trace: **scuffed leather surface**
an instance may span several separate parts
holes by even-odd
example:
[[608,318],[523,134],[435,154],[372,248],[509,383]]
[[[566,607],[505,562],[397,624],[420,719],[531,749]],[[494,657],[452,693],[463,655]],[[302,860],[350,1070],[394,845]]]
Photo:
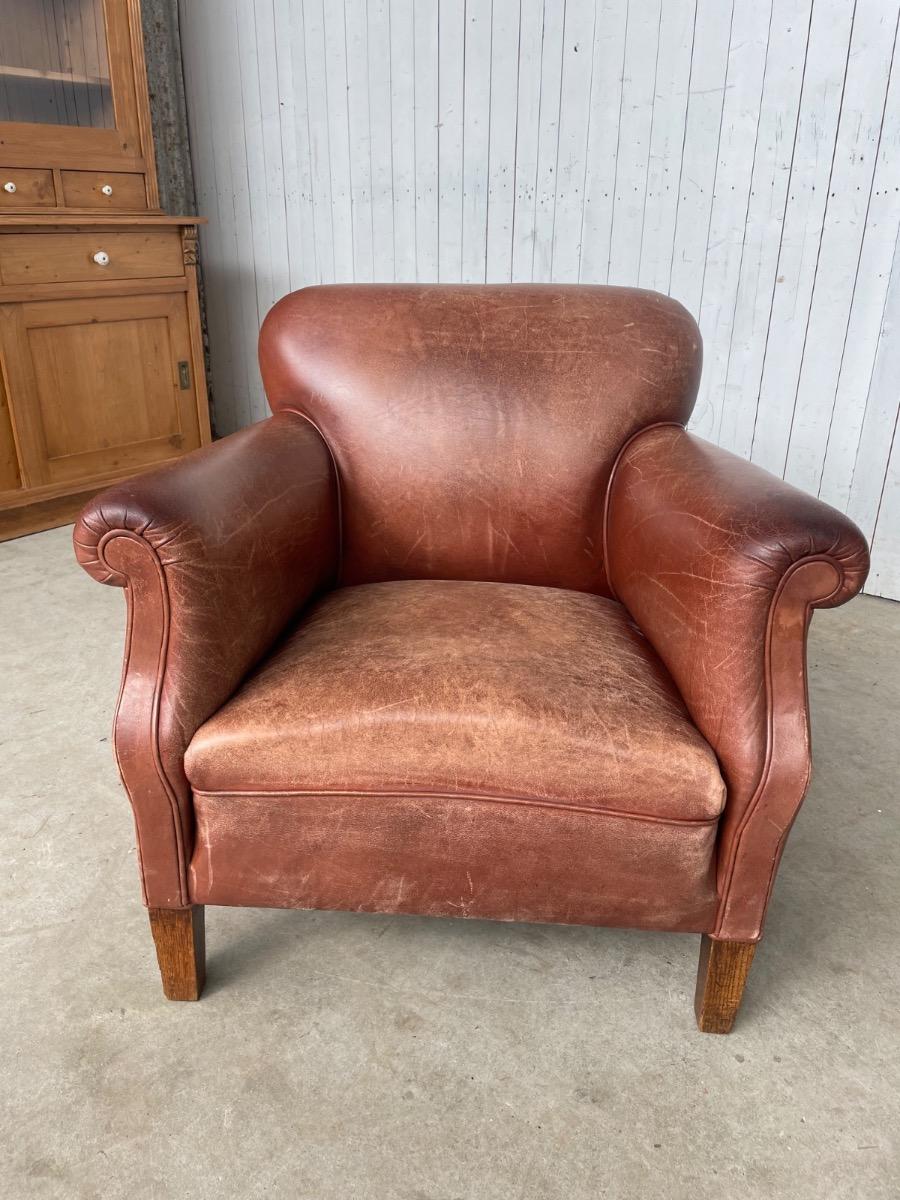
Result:
[[667,666],[698,728],[717,753],[728,788],[728,803],[721,823],[718,876],[722,899],[715,932],[721,938],[754,941],[760,934],[772,881],[785,837],[805,792],[810,770],[804,648],[810,608],[834,606],[852,597],[864,583],[868,565],[866,542],[851,520],[756,467],[676,428],[667,426],[642,433],[626,447],[615,470],[609,493],[606,535],[610,578],[614,589]]
[[272,410],[295,409],[314,419],[334,453],[340,477],[344,521],[342,582],[348,584],[400,578],[438,578],[507,581],[606,592],[600,520],[611,463],[625,440],[638,429],[657,421],[686,421],[692,409],[700,371],[700,337],[692,317],[673,300],[651,292],[609,287],[352,285],[309,288],[285,297],[268,314],[260,338],[260,363]]
[[334,579],[338,549],[336,488],[330,454],[313,426],[298,416],[283,413],[164,467],[106,491],[88,504],[75,527],[74,540],[78,560],[96,580],[128,588],[129,625],[123,681],[114,734],[117,759],[135,811],[145,901],[152,906],[172,907],[187,903],[186,864],[192,848],[193,812],[183,765],[184,750],[197,728],[216,710],[269,648],[310,595]]
[[[79,557],[95,577],[128,588],[129,629],[116,732],[117,759],[135,810],[146,901],[160,907],[196,902],[311,906],[702,930],[739,941],[758,938],[779,857],[810,777],[805,642],[811,608],[841,603],[860,589],[867,567],[866,543],[845,517],[744,462],[684,433],[700,374],[699,334],[681,306],[654,294],[609,288],[376,286],[315,288],[286,298],[269,315],[261,339],[261,363],[275,418],[93,501],[76,530]],[[326,596],[307,619],[296,620],[311,595],[333,584],[356,585]]]
[[621,926],[691,932],[708,931],[715,916],[714,851],[716,823],[654,823],[583,810],[452,797],[428,799],[405,796],[310,796],[301,800],[269,795],[200,794],[196,793],[197,839],[190,870],[191,897],[195,903],[327,909]]
[[521,585],[449,581],[400,581],[332,591],[302,617],[298,626],[229,701],[197,731],[186,754],[186,772],[195,791],[412,794],[422,807],[440,806],[442,794],[497,797],[628,813],[647,820],[716,821],[724,806],[724,786],[714,754],[697,732],[652,648],[616,602],[583,593]]

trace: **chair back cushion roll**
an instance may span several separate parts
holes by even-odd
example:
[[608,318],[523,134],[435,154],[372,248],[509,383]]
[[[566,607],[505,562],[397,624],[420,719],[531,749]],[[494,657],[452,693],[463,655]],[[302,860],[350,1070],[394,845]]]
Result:
[[692,410],[700,372],[700,334],[691,316],[676,302],[653,292],[601,286],[338,285],[308,288],[283,298],[268,315],[260,339],[261,368],[271,408],[301,412],[316,424],[332,450],[339,477],[342,513],[342,584],[408,578],[440,578],[538,584],[608,594],[603,558],[602,517],[606,487],[616,455],[632,433],[657,422],[686,422]]

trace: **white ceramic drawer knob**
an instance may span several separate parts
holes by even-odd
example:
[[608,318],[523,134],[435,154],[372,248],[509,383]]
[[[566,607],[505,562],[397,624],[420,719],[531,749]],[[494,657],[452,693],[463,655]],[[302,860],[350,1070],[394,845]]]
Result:
[[105,266],[109,264],[110,259],[108,253],[102,250],[99,250],[92,255],[93,262],[101,266]]
[[112,186],[108,184],[104,184],[100,189],[102,193],[106,196],[110,196],[113,194],[113,190]]
[[12,181],[7,181],[4,185],[4,191],[10,194],[14,194],[17,190],[16,184]]

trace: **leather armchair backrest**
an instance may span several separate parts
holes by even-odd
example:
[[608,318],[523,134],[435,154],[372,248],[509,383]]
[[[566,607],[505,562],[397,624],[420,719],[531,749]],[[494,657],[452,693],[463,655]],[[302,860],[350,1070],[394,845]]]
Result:
[[677,302],[652,292],[600,286],[489,286],[348,285],[309,288],[283,298],[267,316],[260,339],[261,367],[271,409],[301,412],[319,428],[334,457],[340,484],[342,519],[342,584],[404,578],[473,579],[537,584],[608,593],[603,561],[602,516],[606,486],[618,451],[634,432],[656,422],[685,422],[692,411],[700,372],[700,335],[692,318]]

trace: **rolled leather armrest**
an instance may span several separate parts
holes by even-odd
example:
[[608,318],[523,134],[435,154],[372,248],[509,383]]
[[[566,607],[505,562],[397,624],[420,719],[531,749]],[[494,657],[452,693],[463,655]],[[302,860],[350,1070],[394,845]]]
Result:
[[179,907],[189,903],[185,870],[192,850],[193,820],[190,790],[183,771],[183,754],[196,729],[226,700],[312,594],[331,580],[336,570],[339,543],[337,486],[331,456],[316,428],[300,416],[286,412],[252,426],[171,464],[109,489],[87,504],[74,529],[77,560],[97,581],[127,588],[128,618],[123,676],[113,731],[117,762],[134,810],[144,901],[153,907]]
[[718,756],[729,793],[718,842],[719,909],[715,937],[738,940],[758,940],[781,852],[810,780],[810,746],[805,654],[806,636],[812,608],[840,605],[858,592],[868,572],[868,551],[862,534],[846,516],[750,463],[686,433],[680,426],[654,426],[633,438],[621,452],[610,481],[605,524],[606,556],[611,587],[667,666],[695,723]]

